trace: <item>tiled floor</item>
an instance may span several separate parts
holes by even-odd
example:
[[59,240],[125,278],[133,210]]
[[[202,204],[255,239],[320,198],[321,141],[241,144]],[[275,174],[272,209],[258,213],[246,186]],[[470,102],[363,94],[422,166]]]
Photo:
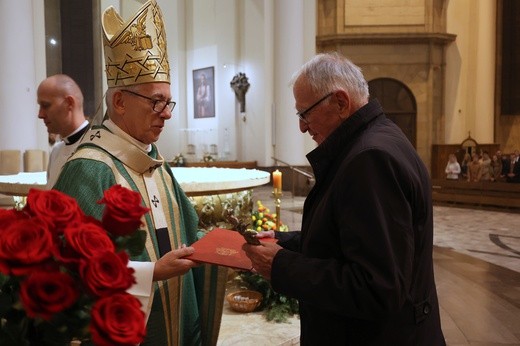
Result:
[[[436,279],[441,309],[441,321],[448,346],[477,345],[520,345],[520,214],[447,207],[434,206],[435,238],[434,256]],[[299,323],[297,318],[291,319],[290,323],[280,324],[266,322],[261,313],[243,314],[234,313],[225,305],[218,345],[298,345]],[[301,222],[301,210],[304,198],[291,198],[287,196],[282,199],[282,221],[289,225],[289,229],[298,230]],[[274,211],[274,206],[269,185],[254,190],[254,198],[262,200],[263,204]]]
[[520,273],[520,214],[492,211],[487,211],[439,206],[434,206],[434,215],[435,227],[434,242],[436,246],[451,249],[515,271]]

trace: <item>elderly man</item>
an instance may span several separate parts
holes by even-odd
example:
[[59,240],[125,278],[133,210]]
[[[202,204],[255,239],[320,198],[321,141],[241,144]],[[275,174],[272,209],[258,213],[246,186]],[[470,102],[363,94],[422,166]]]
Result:
[[66,160],[72,155],[78,145],[81,138],[88,128],[88,122],[84,114],[83,105],[83,95],[77,83],[69,76],[62,74],[58,74],[49,77],[42,81],[37,90],[37,102],[39,106],[38,118],[42,119],[47,127],[49,134],[57,134],[61,137],[62,141],[57,143],[53,148],[49,159],[49,163],[47,173],[47,188],[52,188],[56,181]]
[[279,244],[267,243],[262,246],[244,245],[244,249],[252,261],[254,269],[270,280],[275,291],[299,299],[301,322],[301,345],[445,345],[440,325],[439,310],[434,279],[432,255],[433,239],[433,218],[429,175],[423,163],[410,143],[397,126],[385,116],[377,100],[369,101],[368,86],[359,68],[338,54],[321,54],[306,63],[295,76],[293,89],[300,129],[303,133],[308,132],[319,146],[307,155],[316,176],[316,183],[305,201],[301,231],[287,234],[277,233]]
[[[158,140],[167,120],[171,118],[175,103],[171,98],[169,66],[161,11],[154,0],[145,3],[126,24],[111,6],[103,14],[104,44],[108,90],[106,96],[108,119],[100,126],[89,131],[75,153],[65,165],[57,183],[56,188],[76,198],[85,212],[100,219],[103,207],[96,203],[111,185],[120,184],[141,194],[144,205],[152,210],[144,218],[145,228],[148,234],[144,253],[137,258],[132,258],[139,286],[131,288],[131,292],[140,298],[150,295],[149,301],[143,299],[145,311],[149,314],[146,339],[142,345],[198,345],[204,343],[205,331],[201,326],[202,317],[199,311],[202,307],[200,289],[199,273],[192,270],[196,263],[183,257],[193,253],[194,249],[183,245],[193,243],[197,238],[197,215],[154,143]],[[212,302],[206,300],[204,308],[210,309]]]

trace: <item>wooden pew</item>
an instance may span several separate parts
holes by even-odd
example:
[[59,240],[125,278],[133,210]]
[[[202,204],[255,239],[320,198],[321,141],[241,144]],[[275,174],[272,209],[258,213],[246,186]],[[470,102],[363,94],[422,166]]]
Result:
[[469,182],[462,180],[457,181],[442,179],[432,179],[432,194],[433,202],[437,204],[449,204],[454,205],[458,204],[476,207],[489,208],[501,208],[510,210],[520,212],[520,184],[501,182]]

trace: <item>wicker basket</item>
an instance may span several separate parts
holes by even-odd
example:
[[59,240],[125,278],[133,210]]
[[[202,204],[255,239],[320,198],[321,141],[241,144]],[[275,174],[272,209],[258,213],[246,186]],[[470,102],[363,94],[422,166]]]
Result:
[[234,311],[241,312],[251,312],[255,310],[260,304],[262,300],[262,294],[256,291],[247,290],[243,290],[227,294],[226,298],[230,306]]

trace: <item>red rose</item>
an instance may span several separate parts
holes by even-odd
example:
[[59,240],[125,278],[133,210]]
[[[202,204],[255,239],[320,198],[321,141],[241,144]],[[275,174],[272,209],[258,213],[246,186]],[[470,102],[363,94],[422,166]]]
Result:
[[137,192],[130,190],[119,185],[115,185],[104,192],[104,196],[98,203],[106,205],[102,219],[103,226],[112,234],[118,236],[125,236],[130,234],[137,230],[141,225],[141,218],[149,209],[141,206],[141,195]]
[[51,230],[56,234],[60,234],[66,226],[81,221],[83,214],[75,199],[63,193],[56,190],[49,190],[47,191],[35,189],[30,189],[27,199],[26,207],[24,208],[30,215],[39,217],[49,224]]
[[64,273],[56,271],[57,272],[34,272],[25,280],[21,283],[20,290],[20,298],[26,312],[29,317],[40,317],[46,320],[51,319],[53,315],[62,311],[70,307],[75,303],[79,296],[79,288],[75,286],[74,280],[68,275]]
[[127,293],[120,293],[115,295],[102,298],[97,301],[92,308],[91,321],[90,329],[93,343],[98,346],[108,346],[119,345],[126,346],[135,345],[142,342],[146,334],[145,318],[144,314],[140,309],[141,304],[136,298]]
[[46,261],[51,259],[55,248],[51,231],[48,229],[48,225],[36,217],[31,219],[20,219],[9,223],[9,225],[0,232],[0,272],[20,276],[26,275],[43,266]]
[[125,291],[129,288],[136,282],[133,274],[135,270],[127,267],[129,256],[124,252],[117,253],[106,251],[99,253],[87,260],[81,260],[79,270],[82,280],[89,291],[94,295],[100,297],[109,296],[117,292]]
[[115,247],[112,241],[104,229],[95,223],[84,223],[82,224],[74,224],[67,227],[64,230],[65,245],[58,250],[60,250],[58,256],[60,260],[66,263],[79,263],[81,258],[89,259],[99,253],[107,251],[113,252],[115,251]]
[[27,218],[29,217],[24,213],[15,209],[4,209],[0,208],[0,232],[4,229],[12,222],[20,219]]

